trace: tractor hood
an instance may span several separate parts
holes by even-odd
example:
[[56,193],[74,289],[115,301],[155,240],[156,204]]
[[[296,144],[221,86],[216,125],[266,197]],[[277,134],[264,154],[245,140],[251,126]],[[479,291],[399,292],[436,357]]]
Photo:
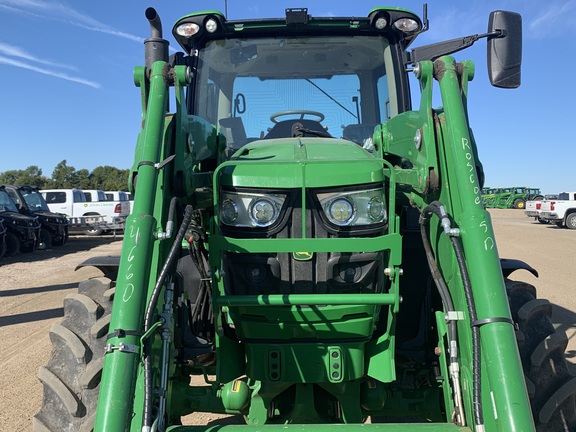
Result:
[[381,161],[376,160],[373,155],[357,144],[342,139],[314,138],[291,138],[287,139],[273,139],[256,141],[241,148],[222,169],[221,184],[229,186],[237,187],[276,188],[327,187],[382,182],[384,179]]

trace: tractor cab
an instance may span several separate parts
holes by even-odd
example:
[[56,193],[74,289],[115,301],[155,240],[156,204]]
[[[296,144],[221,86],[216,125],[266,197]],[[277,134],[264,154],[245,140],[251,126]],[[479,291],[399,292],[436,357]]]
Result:
[[189,93],[188,111],[214,125],[225,138],[225,150],[229,156],[249,142],[293,138],[319,137],[329,139],[343,139],[372,150],[371,139],[375,126],[408,109],[410,103],[406,80],[404,54],[407,46],[423,27],[416,15],[402,9],[374,9],[366,18],[314,18],[309,16],[306,9],[287,9],[285,19],[270,20],[228,21],[219,13],[203,13],[186,16],[175,24],[173,34],[184,50],[193,56],[188,58],[194,74]]

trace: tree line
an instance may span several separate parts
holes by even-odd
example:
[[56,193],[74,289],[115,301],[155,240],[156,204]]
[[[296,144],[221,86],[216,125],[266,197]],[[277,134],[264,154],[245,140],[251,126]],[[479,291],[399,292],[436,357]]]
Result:
[[84,169],[77,170],[72,166],[68,166],[66,159],[58,163],[55,167],[50,178],[44,176],[42,170],[37,166],[30,166],[23,170],[11,170],[0,173],[0,184],[29,185],[35,186],[41,189],[67,189],[71,188],[88,189],[96,189],[113,191],[128,190],[128,184],[129,168],[124,170],[109,166],[100,166],[91,171]]

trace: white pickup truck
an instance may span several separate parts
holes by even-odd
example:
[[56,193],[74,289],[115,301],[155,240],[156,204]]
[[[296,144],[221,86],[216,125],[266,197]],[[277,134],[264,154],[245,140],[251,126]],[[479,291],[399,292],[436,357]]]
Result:
[[122,191],[106,191],[104,192],[108,201],[117,201],[121,202],[123,206],[128,206],[129,210],[128,211],[130,214],[132,209],[132,204],[130,199],[130,195],[128,192]]
[[86,235],[99,235],[106,231],[124,229],[126,218],[129,215],[130,209],[128,202],[122,202],[108,201],[106,196],[103,191],[97,190],[89,190],[85,191],[78,189],[45,189],[40,191],[52,212],[62,213],[66,215],[70,222],[70,229],[82,230]]
[[542,202],[540,212],[540,217],[545,220],[555,223],[559,227],[565,226],[570,229],[576,229],[576,192],[564,192],[559,194],[557,200],[546,200]]
[[543,219],[540,217],[542,202],[545,200],[557,200],[559,195],[549,195],[545,195],[544,199],[530,200],[525,202],[525,210],[524,212],[527,217],[533,217],[537,221],[543,224],[548,224],[550,221]]

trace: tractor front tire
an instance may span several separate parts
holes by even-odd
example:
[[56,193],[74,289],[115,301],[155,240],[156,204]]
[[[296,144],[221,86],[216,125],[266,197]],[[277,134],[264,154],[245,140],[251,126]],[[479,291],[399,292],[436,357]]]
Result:
[[506,280],[506,285],[512,317],[517,327],[517,341],[525,377],[535,424],[537,432],[545,432],[576,431],[576,378],[571,373],[565,355],[568,339],[565,332],[556,330],[551,321],[552,309],[552,304],[546,300],[536,298],[536,291],[535,286],[522,282]]
[[513,208],[518,209],[524,209],[525,207],[525,201],[521,199],[516,199],[513,204]]
[[108,279],[103,277],[86,280],[79,284],[78,293],[68,295],[64,301],[64,317],[61,323],[52,325],[50,332],[52,347],[51,357],[47,365],[39,369],[39,378],[44,387],[43,404],[33,420],[33,431],[39,432],[71,430],[85,432],[93,431],[105,346],[109,325],[115,285]]

